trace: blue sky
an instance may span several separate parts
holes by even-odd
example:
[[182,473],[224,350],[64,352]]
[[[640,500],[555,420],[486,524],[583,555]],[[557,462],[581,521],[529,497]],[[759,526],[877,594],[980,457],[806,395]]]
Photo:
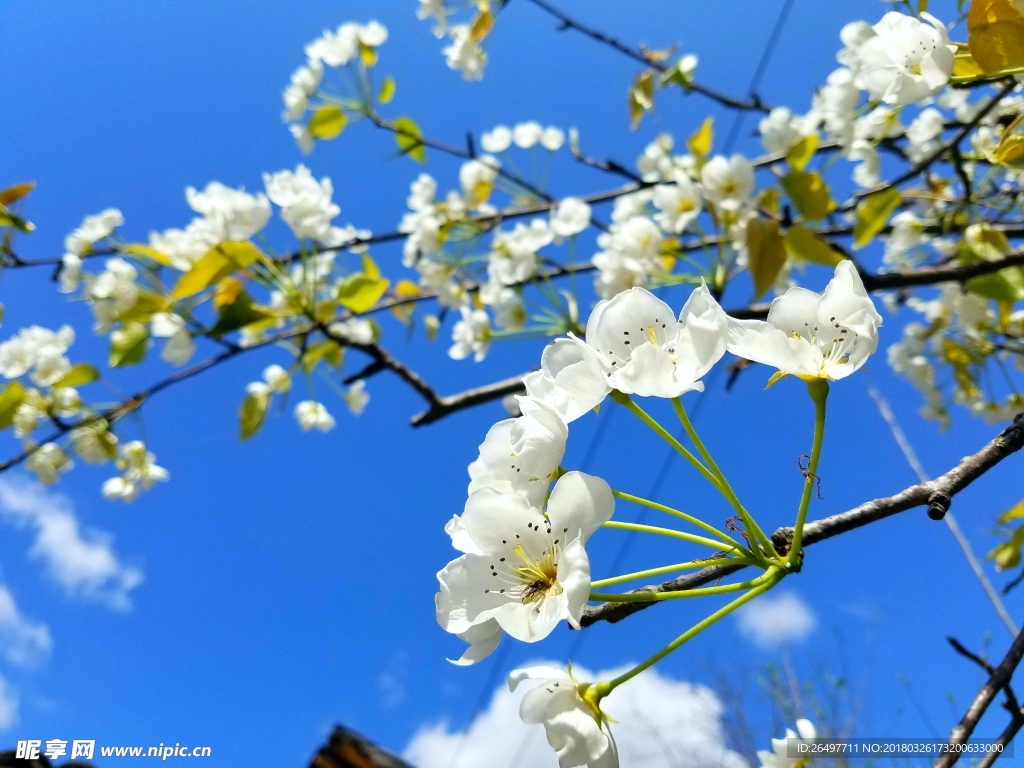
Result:
[[[446,719],[461,729],[485,685],[504,678],[490,663],[463,670],[444,661],[461,650],[433,621],[434,573],[451,557],[443,524],[464,502],[466,467],[500,408],[494,403],[415,431],[407,423],[422,403],[404,387],[383,375],[369,382],[373,401],[359,420],[338,411],[339,427],[328,435],[300,433],[290,416],[272,419],[257,440],[239,444],[235,419],[245,384],[282,354],[261,350],[158,396],[129,430],[144,436],[173,480],[127,507],[104,502],[97,491],[106,471],[79,468],[59,484],[83,525],[112,533],[121,565],[145,573],[127,612],[63,592],[31,553],[32,530],[5,527],[0,542],[2,579],[24,614],[49,626],[53,649],[31,669],[0,665],[21,696],[20,722],[0,737],[0,745],[24,738],[94,738],[107,744],[209,743],[219,765],[301,765],[337,721],[400,751],[422,725]],[[413,2],[217,3],[36,2],[0,4],[0,169],[0,185],[32,178],[39,184],[26,211],[39,230],[19,243],[25,256],[59,256],[63,237],[88,213],[119,206],[130,240],[189,221],[182,189],[215,180],[258,190],[262,172],[294,167],[301,157],[280,120],[280,91],[303,58],[301,47],[328,26],[377,18],[391,31],[377,67],[399,83],[391,115],[413,114],[428,135],[449,141],[525,118],[580,130],[586,150],[630,164],[659,130],[684,138],[713,113],[723,134],[729,118],[704,99],[665,93],[637,133],[629,132],[624,95],[636,65],[580,36],[562,32],[529,2],[513,2],[493,32],[485,81],[468,84],[448,69],[427,23],[416,21]],[[948,650],[947,634],[978,648],[989,633],[998,654],[1009,640],[946,529],[919,510],[811,549],[803,574],[784,585],[812,606],[819,629],[792,652],[802,676],[848,664],[853,684],[864,687],[863,735],[925,736],[946,733],[980,683],[977,671]],[[890,373],[880,355],[860,374],[834,387],[816,518],[903,488],[915,480],[865,391],[871,380],[890,398],[927,469],[937,475],[997,432],[959,413],[945,436],[917,416],[918,395]],[[711,383],[697,423],[723,468],[769,529],[788,523],[801,483],[795,460],[810,444],[811,408],[796,381],[763,391],[766,372],[752,369],[726,394],[719,379]],[[649,1],[640,6],[572,1],[563,7],[624,39],[699,53],[699,80],[725,91],[742,94],[779,8],[779,2]],[[332,176],[342,220],[382,233],[395,228],[418,166],[395,155],[391,136],[358,124],[305,160],[316,174]],[[766,100],[805,109],[815,86],[832,70],[843,22],[880,16],[885,6],[872,0],[839,4],[798,0],[761,90]],[[580,466],[599,419],[613,420],[589,468],[623,490],[645,494],[664,459],[664,447],[638,424],[610,408],[574,424],[566,466]],[[444,393],[519,373],[537,363],[541,342],[501,345],[480,365],[448,360],[442,343],[406,342],[397,324],[390,324],[384,342]],[[42,271],[3,274],[4,337],[31,323],[77,327],[76,360],[104,357],[84,305],[67,303]],[[588,633],[578,660],[602,670],[644,657],[696,620],[702,605],[668,605]],[[720,670],[739,678],[778,656],[749,643],[729,620],[668,660],[663,671],[677,678],[711,683]],[[1020,500],[1019,471],[1010,461],[958,498],[953,508],[978,551],[988,551],[995,514]],[[685,467],[675,464],[658,498],[721,520],[728,512]],[[571,164],[563,154],[553,176],[553,194],[585,193],[613,186],[616,180]],[[536,657],[563,659],[574,638],[563,628],[540,647],[515,646],[502,657],[505,668]],[[124,392],[165,374],[157,362],[113,375]],[[593,540],[595,571],[615,558],[623,535],[609,530]],[[636,541],[623,567],[632,570],[672,556]],[[427,170],[450,187],[458,166],[433,152]],[[399,272],[400,248],[373,251],[386,272]],[[882,345],[894,342],[903,318],[887,316]],[[738,148],[757,153],[750,119]],[[752,692],[763,745],[770,724]],[[724,303],[745,303],[747,289],[737,286]],[[1014,592],[1006,603],[1019,617],[1022,597]],[[908,680],[926,715],[919,713],[901,679]],[[996,716],[983,736],[1003,727]]]

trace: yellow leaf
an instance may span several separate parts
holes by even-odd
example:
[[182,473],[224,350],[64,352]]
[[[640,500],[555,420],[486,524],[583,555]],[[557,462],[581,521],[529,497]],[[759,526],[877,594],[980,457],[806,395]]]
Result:
[[758,194],[758,207],[774,214],[778,214],[780,206],[780,198],[779,191],[777,187],[772,186],[764,189]]
[[337,137],[347,125],[347,117],[341,109],[332,105],[320,107],[314,114],[308,124],[309,133],[315,138],[328,140]]
[[341,347],[338,343],[330,339],[326,339],[309,347],[299,362],[307,374],[312,372],[320,360],[325,360],[329,365],[336,367],[340,365],[343,359]]
[[362,256],[363,271],[365,275],[371,279],[376,280],[381,278],[381,273],[378,266],[370,256],[369,253],[364,253]]
[[132,256],[140,256],[148,258],[164,266],[174,266],[170,257],[155,249],[143,244],[130,244],[121,248],[121,252]]
[[415,121],[408,117],[399,117],[392,123],[395,133],[396,142],[402,152],[421,164],[426,163],[426,147],[421,141],[422,134],[419,127]]
[[213,248],[197,260],[188,272],[184,273],[178,281],[173,290],[171,295],[173,299],[178,300],[198,294],[209,286],[237,269],[235,262],[218,249]]
[[747,224],[748,267],[754,282],[754,300],[760,298],[774,283],[786,260],[786,251],[783,240],[779,233],[779,224],[775,221],[763,219],[754,219]]
[[381,87],[378,97],[378,104],[384,105],[390,102],[394,97],[396,89],[396,82],[392,77],[388,76],[384,81]]
[[927,11],[928,5],[928,0],[918,0],[917,5],[917,11],[918,15]]
[[1001,514],[998,519],[998,523],[1006,523],[1012,520],[1024,518],[1024,500],[1022,500],[1008,510]]
[[389,280],[381,278],[372,278],[359,272],[346,278],[338,289],[337,300],[339,304],[356,313],[365,312],[372,308],[385,292],[390,284]]
[[[393,294],[396,300],[404,300],[414,298],[420,294],[420,290],[418,285],[409,280],[402,280],[397,283],[393,289]],[[411,303],[397,304],[391,308],[392,312],[398,319],[404,323],[408,321],[414,310],[414,305]]]
[[137,322],[148,323],[156,312],[166,312],[173,302],[170,298],[149,290],[140,290],[135,303],[130,309],[119,313],[119,319],[123,322]]
[[765,390],[769,389],[775,385],[779,381],[789,375],[785,372],[780,370],[772,374],[769,379],[766,385]]
[[68,387],[78,387],[100,379],[100,372],[92,365],[84,363],[80,363],[75,365],[59,380],[52,385],[53,389]]
[[967,79],[981,77],[987,74],[975,60],[971,53],[968,45],[964,43],[955,43],[957,49],[954,55],[954,65],[952,73],[952,78],[962,78]]
[[1024,66],[1024,18],[1011,0],[972,0],[967,17],[968,40],[969,50],[975,61],[987,74]]
[[787,252],[795,258],[826,266],[834,267],[845,258],[843,254],[833,248],[809,229],[800,225],[794,225],[787,230],[784,236],[784,241]]
[[989,152],[992,161],[1005,167],[1016,168],[1024,167],[1024,132],[1021,131],[1024,114],[1016,118],[1003,132],[1000,141],[995,150]]
[[996,569],[1000,571],[1011,569],[1019,565],[1021,561],[1021,556],[1020,545],[1009,541],[1000,544],[987,554],[986,558],[994,561]]
[[687,147],[692,155],[699,160],[705,158],[710,154],[713,144],[714,135],[713,126],[713,117],[707,117],[703,122],[698,130],[693,133],[689,138],[687,142]]
[[819,144],[819,135],[815,133],[805,137],[795,144],[787,153],[787,162],[793,170],[798,172],[803,171],[809,162],[814,156]]
[[377,49],[373,47],[366,45],[360,41],[358,45],[361,61],[365,67],[371,67],[375,65],[378,59]]
[[26,182],[12,186],[0,191],[0,206],[8,206],[29,194],[36,186],[34,182]]
[[859,249],[869,244],[886,225],[890,216],[899,206],[901,202],[901,196],[896,188],[892,187],[867,196],[858,205],[856,211],[856,221],[854,227],[854,248]]
[[7,386],[0,394],[0,429],[5,429],[12,425],[14,415],[18,408],[26,399],[27,393],[24,387],[18,381],[11,381]]
[[809,220],[820,220],[834,210],[836,206],[829,189],[818,172],[805,172],[793,171],[780,179],[780,183],[803,218]]
[[478,43],[484,40],[491,31],[494,23],[494,17],[488,9],[478,14],[472,23],[470,30],[470,36],[473,41]]
[[110,334],[110,343],[109,366],[114,367],[119,367],[137,364],[144,359],[149,344],[149,330],[144,324],[137,322],[128,322]]
[[631,128],[635,130],[638,126],[645,112],[652,110],[654,105],[654,70],[648,69],[638,74],[631,85],[628,100]]
[[258,261],[266,264],[270,263],[266,255],[257,247],[249,241],[226,241],[219,244],[213,249],[218,251],[236,264],[239,269],[243,269],[253,265]]
[[232,304],[243,290],[243,285],[241,281],[233,277],[226,277],[218,282],[213,299],[213,305],[216,310],[220,310],[225,306]]
[[258,433],[264,423],[270,399],[269,394],[248,394],[241,407],[239,416],[240,424],[240,438],[245,440]]

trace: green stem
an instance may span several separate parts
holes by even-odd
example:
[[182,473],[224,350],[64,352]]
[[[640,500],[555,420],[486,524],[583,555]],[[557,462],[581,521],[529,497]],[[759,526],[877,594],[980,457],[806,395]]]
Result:
[[612,493],[615,497],[667,513],[691,523],[720,539],[724,542],[746,552],[745,548],[736,540],[707,523],[693,516],[665,505],[626,493],[613,490]]
[[767,573],[754,579],[739,583],[687,590],[656,592],[611,593],[590,592],[590,600],[605,602],[648,602],[723,594],[755,588],[764,583],[769,577]]
[[771,568],[765,574],[766,580],[746,593],[742,595],[689,629],[651,657],[627,672],[610,681],[598,683],[597,698],[603,697],[620,685],[652,666],[692,638],[741,606],[770,589],[781,580],[784,574],[776,568]]
[[686,412],[680,397],[672,398],[673,406],[681,423],[688,435],[714,475],[718,478],[722,493],[738,513],[748,533],[758,541],[768,557],[773,557],[776,553],[770,540],[741,503],[722,472],[701,440]]
[[609,394],[612,400],[626,407],[661,437],[688,461],[714,486],[721,492],[724,493],[718,480],[712,472],[703,464],[673,436],[631,399],[629,395],[614,390]]
[[794,528],[791,550],[787,559],[790,564],[797,563],[802,542],[804,524],[812,495],[818,481],[817,471],[824,435],[826,412],[826,403],[829,391],[828,381],[822,378],[816,378],[808,381],[808,392],[815,405],[815,423],[812,449],[806,473],[805,484]]
[[662,535],[674,538],[678,538],[689,542],[703,545],[719,551],[741,555],[750,553],[745,550],[741,552],[736,547],[708,538],[676,530],[640,524],[615,521],[607,521],[601,527]]
[[675,572],[700,568],[707,566],[754,565],[753,562],[739,558],[709,558],[660,567],[595,581],[590,584],[592,588],[604,587],[645,578],[653,577]]

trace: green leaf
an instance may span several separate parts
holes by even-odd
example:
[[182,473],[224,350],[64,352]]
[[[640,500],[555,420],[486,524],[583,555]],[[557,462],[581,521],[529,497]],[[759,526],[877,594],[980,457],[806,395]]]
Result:
[[24,387],[18,381],[11,381],[0,394],[0,430],[8,428],[12,425],[14,415],[17,409],[26,399],[27,393]]
[[310,134],[315,138],[327,140],[335,138],[340,134],[347,124],[347,116],[338,106],[328,105],[320,108],[312,115],[307,126]]
[[138,322],[129,322],[111,333],[109,363],[110,367],[122,367],[137,364],[143,360],[147,350],[149,338],[149,332],[147,326]]
[[426,164],[426,147],[421,141],[422,134],[418,125],[411,117],[399,117],[393,123],[396,142],[401,151],[409,156],[417,162],[422,164]]
[[217,245],[197,260],[190,270],[182,275],[172,292],[172,298],[177,300],[195,295],[227,275],[246,268],[259,261],[266,262],[267,258],[258,248],[248,241],[227,241]]
[[15,228],[23,232],[28,233],[34,231],[35,227],[32,223],[21,217],[14,214],[7,209],[6,206],[0,205],[0,227],[6,226]]
[[383,105],[389,103],[394,97],[396,90],[396,82],[393,77],[388,76],[384,81],[381,87],[378,97],[378,104]]
[[803,171],[816,152],[819,144],[819,138],[817,133],[804,137],[787,152],[787,162],[794,171],[799,172]]
[[763,219],[754,219],[747,225],[747,237],[749,270],[754,282],[754,300],[760,298],[774,283],[786,260],[786,251],[783,240],[779,233],[779,224],[775,221]]
[[52,385],[53,389],[65,387],[78,387],[100,379],[100,372],[92,365],[84,363],[80,363],[73,366],[69,372],[62,378]]
[[260,431],[265,420],[270,400],[269,395],[248,394],[240,408],[240,435],[242,440],[246,440],[253,436]]
[[357,273],[346,278],[339,287],[337,295],[337,302],[352,311],[358,313],[367,312],[383,296],[390,284],[389,280],[380,277],[374,278],[362,273]]
[[251,296],[242,292],[229,304],[224,305],[221,309],[216,323],[209,333],[214,336],[220,336],[256,322],[264,320],[272,316],[271,312],[255,303]]
[[854,228],[854,248],[859,249],[869,244],[886,225],[890,216],[899,206],[901,202],[901,197],[899,192],[894,186],[879,192],[869,195],[863,199],[856,209],[856,220]]
[[846,257],[841,253],[833,248],[809,229],[800,225],[793,225],[785,232],[784,241],[787,252],[795,258],[817,264],[833,267],[840,263]]
[[1024,298],[1024,270],[1020,267],[1011,267],[992,274],[984,275],[970,279],[966,283],[966,287],[969,292],[988,298],[1000,301],[1014,302]]
[[793,171],[780,179],[780,183],[801,215],[808,220],[820,220],[834,210],[836,206],[829,189],[818,172],[809,172]]
[[339,367],[343,360],[343,351],[341,345],[330,339],[326,339],[309,347],[300,360],[300,364],[307,374],[311,373],[320,361],[324,360],[332,367]]

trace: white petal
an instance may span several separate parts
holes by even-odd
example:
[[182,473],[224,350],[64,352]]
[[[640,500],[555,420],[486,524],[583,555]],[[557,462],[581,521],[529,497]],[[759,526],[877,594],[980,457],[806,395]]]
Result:
[[609,486],[603,479],[575,471],[571,471],[562,476],[554,486],[546,509],[557,539],[561,537],[557,534],[565,534],[562,543],[574,539],[581,531],[584,543],[604,523],[610,520],[614,512],[614,499]]
[[767,365],[793,375],[820,375],[823,361],[820,349],[801,338],[795,338],[765,322],[753,320],[730,320],[727,350],[740,357]]
[[486,658],[495,650],[501,639],[503,632],[495,620],[491,619],[480,624],[474,625],[465,632],[458,634],[459,638],[471,644],[458,660],[448,660],[458,666],[468,666],[479,662]]

